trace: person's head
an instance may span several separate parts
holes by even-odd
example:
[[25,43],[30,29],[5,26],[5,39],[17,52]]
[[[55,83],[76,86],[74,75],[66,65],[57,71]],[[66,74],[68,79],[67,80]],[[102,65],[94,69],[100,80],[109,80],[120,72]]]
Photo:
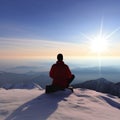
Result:
[[57,60],[59,61],[63,61],[63,56],[60,52],[57,56]]

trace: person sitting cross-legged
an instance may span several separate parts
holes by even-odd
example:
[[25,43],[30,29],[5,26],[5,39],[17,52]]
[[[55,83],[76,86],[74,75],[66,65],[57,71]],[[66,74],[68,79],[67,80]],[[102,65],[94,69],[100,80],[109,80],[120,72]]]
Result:
[[57,60],[56,64],[53,64],[50,70],[49,75],[53,80],[52,83],[52,85],[46,86],[46,89],[47,89],[48,86],[51,90],[50,91],[48,90],[49,91],[46,90],[46,93],[53,92],[60,90],[64,90],[64,89],[69,87],[69,85],[73,80],[75,77],[71,72],[68,66],[68,65],[65,64],[63,60],[63,56],[62,54],[58,54],[57,56]]

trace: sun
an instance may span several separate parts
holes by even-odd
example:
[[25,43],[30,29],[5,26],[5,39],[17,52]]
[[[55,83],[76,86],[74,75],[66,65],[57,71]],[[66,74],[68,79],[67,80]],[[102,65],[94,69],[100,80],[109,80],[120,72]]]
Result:
[[107,39],[104,38],[106,37],[99,35],[95,37],[89,41],[91,51],[95,53],[99,53],[98,54],[106,52],[108,49],[109,43]]
[[96,53],[96,57],[98,61],[99,74],[101,77],[101,70],[102,62],[102,58],[103,54],[110,50],[109,47],[110,46],[111,46],[110,38],[117,32],[120,31],[120,27],[117,28],[108,34],[105,34],[103,31],[103,20],[102,18],[100,26],[100,30],[99,30],[98,34],[94,34],[93,36],[87,36],[86,34],[82,33],[81,34],[86,38],[87,42],[87,44],[88,44],[91,51],[95,53]]
[[87,42],[89,45],[90,50],[94,53],[96,53],[100,55],[102,53],[104,53],[109,50],[109,48],[110,44],[111,46],[110,39],[114,34],[120,30],[120,27],[117,28],[110,33],[106,35],[103,31],[103,20],[101,20],[100,28],[98,34],[95,35],[95,33],[92,37],[90,36],[85,35],[87,34],[81,33],[88,41]]

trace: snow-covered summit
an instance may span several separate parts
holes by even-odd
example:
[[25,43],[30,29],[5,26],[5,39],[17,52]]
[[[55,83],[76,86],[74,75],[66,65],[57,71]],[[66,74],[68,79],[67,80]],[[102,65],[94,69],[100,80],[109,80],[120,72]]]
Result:
[[117,97],[110,95],[97,92],[91,90],[83,89],[75,89],[73,94],[70,90],[56,92],[56,93],[49,94],[45,94],[44,90],[33,89],[29,90],[19,89],[12,89],[10,90],[0,89],[0,120],[89,120],[87,119],[96,120],[119,120],[120,116],[120,99]]

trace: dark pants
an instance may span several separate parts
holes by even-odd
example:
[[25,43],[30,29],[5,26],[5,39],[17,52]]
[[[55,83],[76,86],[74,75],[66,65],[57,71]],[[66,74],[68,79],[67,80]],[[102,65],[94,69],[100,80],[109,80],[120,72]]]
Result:
[[[55,92],[59,90],[64,90],[65,88],[62,88],[57,86],[51,85],[47,85],[46,88],[46,93],[50,93]],[[75,75],[71,75],[73,76],[69,79],[68,80],[68,86],[66,88],[69,87],[70,83],[72,82],[75,77]]]

